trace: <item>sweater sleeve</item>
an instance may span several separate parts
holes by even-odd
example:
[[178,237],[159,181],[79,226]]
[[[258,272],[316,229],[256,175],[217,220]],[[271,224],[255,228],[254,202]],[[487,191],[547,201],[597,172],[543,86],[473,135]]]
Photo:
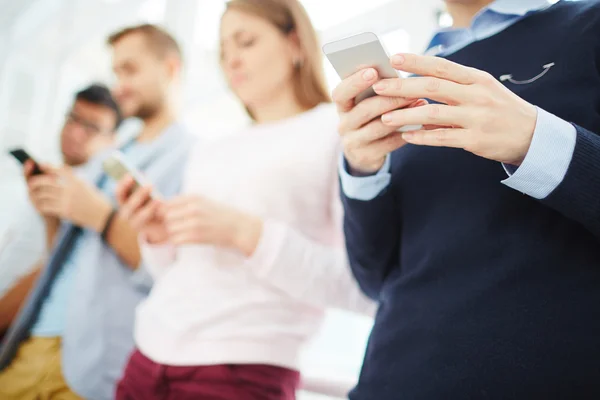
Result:
[[572,220],[579,223],[588,229],[596,238],[600,240],[600,136],[576,125],[577,134],[575,148],[571,162],[563,180],[554,191],[540,201],[553,208]]
[[[548,196],[540,200],[544,204],[556,210],[566,217],[584,227],[593,234],[596,241],[600,240],[600,132],[597,124],[589,123],[588,129],[574,124],[576,131],[576,139],[572,157],[564,179]],[[579,22],[578,26],[582,29],[581,36],[595,39],[595,45],[589,49],[595,60],[595,66],[598,76],[600,76],[600,37],[597,33],[600,29],[600,2],[582,2],[582,12],[578,14]],[[596,113],[600,113],[596,102]]]
[[[182,189],[183,179],[187,172],[187,167],[191,149],[195,150],[203,145],[197,142],[196,138],[190,135],[184,130],[171,131],[167,145],[170,149],[159,159],[155,160],[154,166],[158,171],[152,179],[156,190],[161,197],[167,199],[179,194]],[[133,283],[138,287],[150,289],[155,281],[175,259],[175,250],[171,245],[154,246],[147,243],[144,238],[139,237],[138,242],[140,247],[141,259],[140,265],[131,276]]]
[[143,262],[140,268],[145,268],[152,278],[155,281],[161,277],[170,265],[174,263],[175,259],[175,248],[169,243],[161,245],[151,245],[144,238],[140,236],[139,241],[141,254],[142,256]]
[[[342,199],[344,207],[344,230],[350,265],[354,275],[362,289],[370,298],[377,299],[387,276],[391,270],[399,268],[400,226],[398,212],[398,204],[391,187],[389,185],[373,199],[366,201],[350,198],[346,193],[342,193]],[[339,168],[344,168],[345,162]]]
[[336,308],[354,312],[369,316],[374,316],[377,305],[362,293],[350,270],[344,246],[341,225],[342,208],[339,199],[339,188],[335,185],[335,193],[330,229],[332,238],[326,242],[313,240],[288,224],[272,220],[265,220],[263,227],[263,232],[256,250],[246,262],[246,267],[250,268],[256,276],[295,298],[320,308]]

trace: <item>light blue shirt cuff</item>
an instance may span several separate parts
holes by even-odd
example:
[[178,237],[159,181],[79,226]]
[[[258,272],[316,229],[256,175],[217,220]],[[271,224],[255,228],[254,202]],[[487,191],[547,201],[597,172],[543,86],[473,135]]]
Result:
[[346,164],[343,153],[339,158],[339,172],[342,190],[346,197],[357,200],[366,201],[372,200],[376,197],[390,184],[391,178],[390,170],[391,162],[391,157],[388,153],[384,165],[375,175],[359,177],[350,175],[346,169]]
[[[143,291],[149,291],[153,284],[153,279],[142,260],[140,264],[136,270],[134,270],[130,277],[132,284],[137,288]],[[124,266],[125,269],[129,267]]]
[[530,148],[522,164],[515,170],[513,166],[502,164],[509,177],[501,183],[536,199],[544,199],[558,187],[565,177],[573,156],[576,143],[577,133],[576,129],[573,125],[538,107],[537,120]]

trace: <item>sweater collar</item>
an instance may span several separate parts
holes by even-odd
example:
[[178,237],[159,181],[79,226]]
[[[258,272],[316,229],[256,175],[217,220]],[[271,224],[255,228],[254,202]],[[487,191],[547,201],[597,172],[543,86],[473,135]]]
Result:
[[496,0],[478,12],[473,19],[470,28],[447,28],[441,29],[435,34],[430,43],[425,54],[430,55],[437,55],[445,48],[449,46],[454,42],[459,41],[467,34],[467,32],[475,26],[483,24],[492,24],[507,20],[512,20],[524,17],[526,14],[544,10],[560,0]]

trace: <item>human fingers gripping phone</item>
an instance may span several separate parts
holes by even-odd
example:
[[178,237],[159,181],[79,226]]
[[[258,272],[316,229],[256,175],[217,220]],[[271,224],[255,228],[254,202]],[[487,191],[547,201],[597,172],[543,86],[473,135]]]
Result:
[[[346,79],[361,69],[373,68],[377,71],[379,79],[399,78],[398,72],[391,66],[390,57],[384,46],[377,36],[377,35],[371,32],[366,32],[339,40],[328,43],[323,46],[323,51],[341,79]],[[368,98],[377,95],[371,86],[358,95],[355,100],[356,104]],[[402,132],[418,130],[423,127],[419,125],[408,125],[397,129]]]
[[141,186],[130,195],[133,184],[133,180],[130,176],[126,176],[119,184],[117,188],[117,196],[120,206],[119,213],[129,224],[138,233],[149,243],[156,244],[165,242],[168,238],[166,227],[164,221],[164,202],[152,197],[152,186]]
[[129,164],[123,154],[119,152],[115,152],[103,162],[103,168],[106,174],[118,182],[116,192],[116,196],[120,207],[119,212],[122,217],[127,220],[133,229],[142,234],[149,243],[161,243],[167,240],[167,236],[162,219],[160,215],[160,209],[162,205],[161,196],[156,193],[146,181],[140,172]]
[[33,165],[32,170],[30,176],[40,175],[44,173],[39,165],[24,149],[18,148],[19,149],[14,149],[9,152],[12,156],[24,166],[29,160]]

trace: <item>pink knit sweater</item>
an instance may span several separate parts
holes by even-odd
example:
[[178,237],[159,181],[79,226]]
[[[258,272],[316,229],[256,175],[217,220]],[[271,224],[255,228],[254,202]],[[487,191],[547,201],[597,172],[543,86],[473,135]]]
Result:
[[336,113],[331,105],[321,105],[312,110],[284,121],[252,127],[214,143],[201,143],[192,151],[184,182],[184,192],[197,194],[262,217],[265,221],[263,233],[255,253],[249,259],[231,250],[201,245],[179,247],[142,245],[143,258],[155,280],[151,295],[137,308],[135,340],[142,353],[157,362],[169,365],[198,365],[259,363],[298,369],[299,354],[303,346],[315,333],[322,322],[325,308],[334,307],[372,315],[376,305],[363,296],[352,276],[347,262],[342,233],[342,208],[339,200],[336,167],[339,150]]

